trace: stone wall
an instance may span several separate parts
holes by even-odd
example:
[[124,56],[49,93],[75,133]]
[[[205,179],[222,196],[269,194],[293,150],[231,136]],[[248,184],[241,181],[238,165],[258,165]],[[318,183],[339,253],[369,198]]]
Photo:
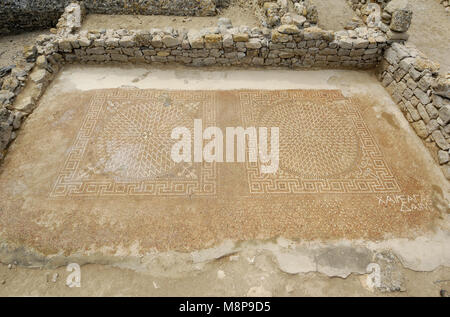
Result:
[[371,3],[377,3],[381,7],[378,29],[386,34],[386,38],[391,45],[386,51],[378,70],[380,80],[399,107],[419,137],[428,144],[435,159],[441,165],[445,176],[450,180],[450,164],[449,160],[450,148],[450,78],[448,73],[445,77],[439,74],[439,64],[432,61],[412,45],[404,44],[408,37],[407,33],[412,19],[412,10],[407,0],[347,0],[350,5],[366,24],[371,24],[370,15],[374,13],[370,6]]
[[[133,14],[154,15],[152,14],[171,15],[208,16],[216,15],[216,2],[222,6],[227,6],[228,0],[147,0],[143,1],[139,0],[84,0],[83,2],[86,8],[89,13],[110,14]],[[74,0],[1,0],[0,5],[0,34],[10,33],[39,28],[49,28],[54,27],[63,12],[65,7],[70,4]]]
[[444,7],[446,11],[446,12],[450,12],[450,1],[448,0],[440,0],[440,2]]
[[81,29],[83,19],[86,13],[86,10],[83,4],[80,5],[75,3],[70,3],[65,9],[56,26],[57,34],[60,36],[66,36],[77,31]]
[[381,82],[391,95],[419,137],[429,144],[433,144],[435,149],[433,154],[438,162],[442,167],[447,178],[450,179],[450,165],[449,161],[450,147],[450,77],[439,76],[439,65],[430,60],[413,46],[406,46],[395,42],[386,52],[379,69],[379,74]]
[[102,33],[81,32],[72,36],[56,39],[55,49],[68,62],[103,62],[164,63],[177,62],[182,64],[195,66],[214,65],[286,66],[291,67],[318,67],[335,68],[339,67],[360,68],[374,68],[381,58],[386,42],[384,35],[367,28],[360,28],[354,31],[329,32],[315,27],[300,29],[293,25],[282,25],[274,30],[243,27],[232,27],[229,21],[223,19],[218,23],[227,23],[219,27],[193,31],[175,30],[171,28],[143,31],[107,30]]

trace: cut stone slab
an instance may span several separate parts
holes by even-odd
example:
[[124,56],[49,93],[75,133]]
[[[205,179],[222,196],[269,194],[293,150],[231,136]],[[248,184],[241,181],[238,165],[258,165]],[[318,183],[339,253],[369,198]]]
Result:
[[448,151],[439,150],[438,155],[438,159],[440,164],[444,164],[448,162],[449,162],[449,155]]
[[167,35],[162,38],[162,41],[166,47],[173,47],[179,45],[180,43],[181,42],[179,38],[175,38],[171,36]]
[[434,130],[432,134],[433,138],[438,146],[440,148],[445,151],[446,151],[450,148],[449,144],[445,138],[440,130]]
[[410,10],[405,9],[401,10],[396,10],[392,15],[391,23],[390,24],[390,28],[392,31],[399,32],[406,32],[409,28],[411,24],[412,16],[412,11]]
[[286,13],[281,19],[281,23],[284,24],[292,24],[297,26],[298,27],[302,27],[303,25],[307,20],[304,16],[293,13]]
[[439,112],[439,116],[445,126],[447,124],[450,122],[450,105],[448,104],[440,108]]
[[233,40],[236,42],[248,42],[249,39],[249,35],[246,33],[235,33],[237,34],[233,34]]
[[35,106],[35,102],[33,98],[31,97],[25,97],[20,103],[14,107],[16,110],[21,111],[26,113],[30,113],[34,110]]
[[37,84],[44,83],[48,80],[48,72],[44,69],[40,69],[33,71],[34,72],[30,75],[30,79]]
[[29,62],[30,62],[34,61],[37,55],[37,50],[36,46],[32,45],[28,46],[25,46],[23,51],[23,55],[25,59]]
[[427,138],[430,133],[429,132],[424,122],[425,121],[419,120],[421,121],[414,122],[411,124],[418,136],[424,139]]
[[402,10],[410,10],[411,8],[410,3],[409,5],[408,0],[393,0],[389,2],[383,10],[392,15],[395,11]]
[[299,29],[296,25],[292,24],[289,24],[291,25],[282,25],[277,29],[278,31],[279,32],[283,34],[297,34],[301,31]]
[[408,33],[404,32],[397,32],[392,30],[388,30],[388,31],[386,34],[388,40],[397,41],[407,41],[409,37]]

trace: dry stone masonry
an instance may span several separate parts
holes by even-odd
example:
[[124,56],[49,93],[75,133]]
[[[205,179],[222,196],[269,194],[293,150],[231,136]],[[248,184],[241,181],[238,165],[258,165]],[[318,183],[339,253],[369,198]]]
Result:
[[298,28],[314,26],[318,23],[318,14],[316,6],[309,0],[280,0],[276,1],[270,0],[258,0],[259,9],[260,13],[256,15],[260,16],[262,26],[271,28],[283,24],[294,25],[298,27]]
[[[349,4],[363,20],[366,24],[375,23],[379,29],[386,33],[388,40],[397,41],[406,41],[409,37],[407,33],[411,23],[412,17],[412,10],[408,0],[374,0],[370,1],[366,0],[347,0]],[[379,6],[374,6],[374,4]]]
[[273,30],[247,27],[232,27],[230,22],[222,20],[220,27],[198,30],[175,30],[169,27],[164,29],[153,29],[146,31],[108,30],[104,32],[81,32],[75,35],[56,39],[53,50],[61,55],[68,62],[106,62],[163,63],[176,62],[188,65],[202,66],[207,65],[236,65],[310,67],[315,66],[369,68],[377,65],[386,42],[382,33],[363,28],[353,31],[330,32],[314,27],[300,29],[293,25],[282,25]]
[[349,4],[366,23],[370,22],[370,15],[374,13],[370,4],[375,3],[381,7],[379,29],[385,33],[388,41],[391,45],[386,51],[378,69],[380,80],[404,114],[418,136],[428,143],[433,144],[436,150],[432,151],[438,163],[442,165],[445,176],[450,180],[450,164],[449,160],[450,146],[450,74],[444,75],[439,74],[439,64],[430,60],[413,46],[401,44],[409,38],[407,33],[412,19],[412,10],[407,0],[348,0]]
[[439,75],[439,64],[430,60],[413,46],[406,46],[395,42],[386,52],[379,69],[381,81],[404,114],[418,136],[428,143],[434,144],[436,149],[436,159],[443,167],[444,174],[450,180],[450,165],[449,161],[450,147],[450,75],[444,77]]

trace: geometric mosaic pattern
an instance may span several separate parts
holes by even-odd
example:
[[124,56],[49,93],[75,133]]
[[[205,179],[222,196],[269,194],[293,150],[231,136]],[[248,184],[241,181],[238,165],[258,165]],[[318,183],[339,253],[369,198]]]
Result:
[[[217,163],[174,163],[170,156],[171,148],[175,141],[170,138],[173,127],[184,126],[191,130],[192,137],[194,119],[202,119],[204,127],[216,126],[216,91],[170,91],[115,89],[95,92],[81,126],[51,191],[50,197],[68,197],[123,195],[179,196],[190,195],[213,195],[217,194],[218,174]],[[242,122],[236,122],[234,126],[253,127],[279,127],[279,170],[273,174],[262,174],[259,163],[245,162],[246,178],[250,194],[360,193],[399,193],[400,188],[380,149],[358,110],[358,99],[346,98],[337,90],[293,90],[289,91],[243,91],[235,93],[239,100],[239,113],[235,113]]]
[[217,163],[175,163],[170,156],[172,146],[175,141],[171,139],[172,128],[183,126],[191,130],[192,136],[194,119],[200,118],[206,126],[215,126],[216,106],[213,92],[205,92],[141,90],[127,90],[122,89],[96,92],[90,103],[89,108],[78,134],[67,156],[64,166],[59,174],[51,193],[51,197],[79,196],[135,195],[215,195],[217,186]]
[[254,194],[319,193],[376,193],[399,192],[400,188],[394,176],[385,161],[383,155],[358,110],[358,100],[354,98],[346,98],[337,90],[295,90],[291,91],[262,91],[240,92],[240,115],[244,127],[279,127],[280,147],[279,168],[276,174],[261,174],[259,163],[246,163],[247,175],[250,193]]

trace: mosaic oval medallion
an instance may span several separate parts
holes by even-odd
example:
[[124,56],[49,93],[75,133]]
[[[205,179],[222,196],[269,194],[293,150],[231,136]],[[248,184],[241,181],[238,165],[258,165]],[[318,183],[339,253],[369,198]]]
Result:
[[261,118],[261,126],[272,127],[280,127],[280,167],[283,171],[296,174],[304,178],[329,177],[343,173],[353,166],[358,156],[358,139],[351,121],[328,105],[323,105],[308,101],[300,101],[293,103],[281,103],[270,108]]
[[111,114],[106,118],[97,142],[95,151],[97,159],[104,162],[103,171],[121,179],[133,180],[152,179],[165,176],[177,165],[172,159],[170,154],[173,143],[171,136],[172,129],[181,126],[190,128],[194,121],[180,107],[158,103],[143,103],[121,102],[116,104],[110,103],[107,109]]

